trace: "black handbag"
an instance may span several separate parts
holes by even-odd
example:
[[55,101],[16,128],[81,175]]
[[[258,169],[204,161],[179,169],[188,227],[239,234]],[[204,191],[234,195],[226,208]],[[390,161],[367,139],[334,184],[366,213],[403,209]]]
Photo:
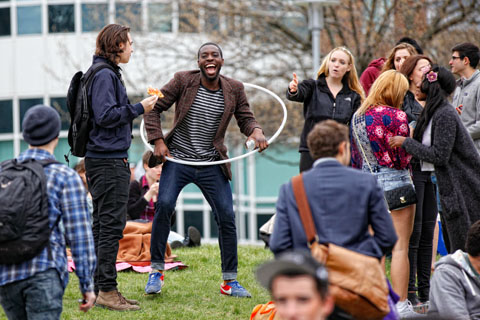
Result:
[[[390,211],[397,210],[402,208],[407,207],[418,202],[415,189],[411,177],[409,176],[411,183],[388,191],[384,191],[384,197],[387,203],[388,207]],[[367,158],[364,150],[358,137],[357,131],[355,125],[355,114],[353,117],[352,126],[357,142],[357,144],[360,148],[363,156],[363,160],[366,161],[371,173],[373,174],[373,171]]]
[[417,199],[416,192],[412,184],[408,184],[391,190],[385,191],[384,194],[386,200],[390,211],[400,209],[416,203],[417,203]]

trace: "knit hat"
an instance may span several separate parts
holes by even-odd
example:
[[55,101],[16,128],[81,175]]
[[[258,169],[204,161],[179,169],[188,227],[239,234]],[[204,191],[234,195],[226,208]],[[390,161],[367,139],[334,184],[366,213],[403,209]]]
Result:
[[30,146],[41,146],[46,144],[58,137],[61,127],[61,122],[59,114],[53,107],[42,105],[36,105],[27,110],[22,123],[23,129],[23,138]]

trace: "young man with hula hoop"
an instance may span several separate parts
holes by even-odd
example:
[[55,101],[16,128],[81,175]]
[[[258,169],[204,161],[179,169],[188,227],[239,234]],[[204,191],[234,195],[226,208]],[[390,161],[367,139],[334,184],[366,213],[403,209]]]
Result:
[[[247,140],[253,140],[260,152],[269,146],[260,126],[256,121],[250,109],[242,83],[219,74],[224,61],[220,47],[214,43],[205,43],[199,48],[197,61],[199,70],[178,72],[161,90],[165,97],[158,100],[152,112],[144,117],[145,126],[149,143],[154,144],[154,155],[159,162],[164,162],[159,189],[162,190],[157,201],[152,229],[151,246],[151,270],[145,290],[147,294],[160,293],[163,284],[164,254],[170,227],[170,217],[175,208],[176,201],[181,190],[191,182],[198,186],[211,206],[219,231],[219,243],[221,255],[223,282],[219,290],[222,294],[239,297],[250,297],[250,293],[236,281],[238,260],[235,215],[233,209],[232,193],[229,182],[232,176],[229,164],[205,166],[186,165],[169,161],[165,162],[167,157],[193,162],[210,162],[227,159],[227,149],[224,143],[225,132],[232,116],[235,116],[241,132],[247,136]],[[161,113],[176,103],[174,124],[167,136],[163,136],[161,124]]]

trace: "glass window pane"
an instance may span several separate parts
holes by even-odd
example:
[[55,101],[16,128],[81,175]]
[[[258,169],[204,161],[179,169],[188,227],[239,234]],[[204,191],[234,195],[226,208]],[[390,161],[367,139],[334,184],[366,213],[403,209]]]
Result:
[[10,8],[1,8],[0,11],[0,36],[11,35],[11,25],[10,12]]
[[13,142],[11,141],[0,141],[0,161],[11,159],[14,157]]
[[1,113],[0,122],[0,133],[12,133],[13,131],[13,117],[12,104],[12,100],[1,100],[0,103],[0,115]]
[[61,122],[61,130],[68,130],[70,125],[70,115],[68,111],[66,98],[62,97],[63,98],[51,98],[51,106],[55,108],[58,112],[60,114]]
[[17,7],[17,22],[18,34],[40,34],[42,31],[41,10],[41,6],[29,6],[23,7]]
[[116,3],[116,23],[123,25],[126,25],[130,27],[132,31],[141,31],[141,5],[138,3]]
[[74,17],[74,5],[48,5],[48,23],[49,33],[75,32],[75,28]]
[[307,22],[306,20],[300,17],[285,17],[284,19],[284,23],[287,28],[291,30],[303,39],[305,40],[309,37],[309,32]]
[[33,106],[37,105],[38,104],[43,104],[43,98],[35,98],[31,99],[20,99],[19,103],[20,105],[20,120],[21,130],[23,130],[23,128],[22,124],[24,116],[27,110]]
[[218,32],[220,27],[219,24],[219,19],[218,10],[214,8],[208,8],[206,13],[204,17],[205,17],[205,28],[204,32],[208,33],[217,32]]
[[107,24],[108,16],[108,8],[107,4],[82,4],[82,31],[85,32],[99,31]]
[[154,3],[149,5],[149,28],[151,31],[166,32],[172,32],[172,8],[171,4]]
[[179,32],[188,33],[194,33],[198,32],[199,26],[199,18],[198,20],[199,15],[198,6],[196,6],[190,1],[184,1],[180,3],[179,10]]

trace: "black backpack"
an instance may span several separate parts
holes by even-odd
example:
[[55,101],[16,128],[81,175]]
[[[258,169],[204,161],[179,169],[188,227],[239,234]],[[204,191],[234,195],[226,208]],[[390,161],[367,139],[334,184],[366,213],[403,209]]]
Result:
[[[1,162],[0,182],[0,264],[16,264],[30,260],[39,254],[49,243],[50,235],[47,188],[47,181],[43,166],[58,162],[54,160],[41,160],[29,159],[22,162],[13,159]],[[58,223],[60,215],[54,225]],[[49,249],[49,257],[52,254]]]
[[[80,157],[84,157],[86,153],[86,147],[92,127],[91,117],[92,117],[91,101],[89,101],[87,91],[90,86],[95,74],[102,69],[107,68],[111,69],[117,75],[117,71],[112,66],[104,62],[97,62],[90,67],[84,75],[82,71],[78,71],[73,77],[70,84],[67,95],[67,105],[71,120],[68,135],[68,142],[71,149],[70,152],[75,156]],[[68,156],[64,156],[66,157],[68,163]]]

